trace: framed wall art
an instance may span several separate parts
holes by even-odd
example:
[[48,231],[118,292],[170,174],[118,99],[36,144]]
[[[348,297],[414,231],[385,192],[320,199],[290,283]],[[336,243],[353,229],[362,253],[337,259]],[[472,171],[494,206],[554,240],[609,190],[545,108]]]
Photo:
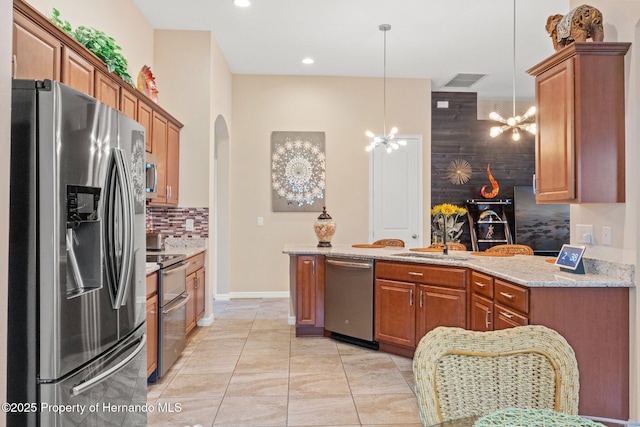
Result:
[[322,212],[326,193],[325,184],[325,132],[297,132],[275,131],[271,135],[271,180],[272,212]]

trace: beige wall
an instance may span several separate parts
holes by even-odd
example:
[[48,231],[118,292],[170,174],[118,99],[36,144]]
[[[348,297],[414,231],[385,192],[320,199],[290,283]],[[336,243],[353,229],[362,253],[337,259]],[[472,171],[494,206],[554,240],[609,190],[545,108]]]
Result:
[[[604,20],[605,41],[632,42],[631,47],[625,58],[626,114],[626,204],[588,204],[572,206],[571,211],[572,241],[576,224],[594,224],[596,244],[588,246],[585,256],[623,262],[637,265],[640,258],[638,251],[640,214],[638,207],[638,191],[640,155],[638,148],[640,144],[640,3],[636,0],[592,0],[588,3],[602,12]],[[630,416],[632,420],[640,420],[640,316],[638,312],[640,305],[640,293],[636,288],[631,290],[630,307],[630,321],[631,345],[630,364],[631,371],[630,386]],[[613,226],[612,246],[601,246],[600,239],[602,226]],[[572,9],[583,4],[582,0],[570,0]],[[640,285],[640,281],[636,280],[636,286]]]
[[163,86],[158,85],[160,104],[185,125],[180,134],[180,184],[179,205],[186,207],[207,207],[209,188],[209,148],[212,144],[211,123],[216,117],[211,118],[211,90],[212,86],[211,33],[202,31],[187,31],[155,30],[154,73],[158,81],[171,82]]
[[[154,49],[153,29],[146,19],[141,13],[132,0],[92,0],[88,2],[81,0],[26,0],[30,4],[47,17],[51,17],[53,8],[58,9],[62,19],[68,21],[74,30],[78,25],[97,29],[114,38],[117,44],[123,49],[120,51],[128,62],[129,66],[129,72],[135,83],[142,66],[147,65],[154,69],[153,56]],[[163,82],[157,81],[159,88]]]
[[[1,0],[0,5],[0,65],[0,123],[0,172],[0,313],[0,402],[6,402],[6,361],[7,295],[8,282],[7,278],[8,258],[8,230],[9,208],[10,130],[10,109],[11,91],[10,66],[11,56],[12,2]],[[0,412],[0,427],[6,426],[5,414]]]
[[[271,211],[270,136],[272,131],[324,131],[326,135],[326,207],[338,225],[332,242],[347,244],[368,242],[369,232],[369,156],[364,149],[368,141],[364,133],[367,129],[382,133],[382,79],[366,78],[257,76],[248,75],[233,75],[233,120],[231,144],[231,225],[230,270],[231,296],[240,293],[288,292],[288,257],[281,253],[285,243],[309,243],[317,241],[312,226],[319,213],[284,213]],[[425,205],[430,205],[430,123],[431,85],[428,79],[387,79],[387,123],[397,126],[402,134],[423,135]],[[257,217],[264,217],[264,227],[256,227]]]

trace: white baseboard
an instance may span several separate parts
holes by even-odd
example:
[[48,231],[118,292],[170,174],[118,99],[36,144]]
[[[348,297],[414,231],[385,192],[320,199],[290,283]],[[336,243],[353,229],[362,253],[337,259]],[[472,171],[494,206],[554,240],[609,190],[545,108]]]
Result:
[[216,294],[214,298],[215,300],[220,301],[230,301],[230,299],[231,299],[229,294]]
[[230,299],[242,299],[273,298],[289,298],[290,296],[289,291],[282,291],[280,292],[231,292],[229,295]]
[[197,323],[198,326],[210,326],[212,325],[214,320],[214,316],[212,312],[210,315],[206,317],[202,317]]

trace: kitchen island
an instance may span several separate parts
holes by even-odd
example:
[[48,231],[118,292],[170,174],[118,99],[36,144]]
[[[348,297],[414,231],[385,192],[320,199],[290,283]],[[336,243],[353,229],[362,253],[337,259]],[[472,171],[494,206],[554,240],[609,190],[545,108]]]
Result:
[[627,420],[629,413],[629,288],[633,287],[634,273],[633,266],[590,259],[585,259],[586,274],[574,274],[560,270],[545,257],[516,255],[507,257],[492,257],[461,251],[450,251],[449,255],[429,252],[414,252],[404,248],[356,248],[346,245],[335,245],[331,248],[290,244],[282,251],[290,256],[290,289],[296,320],[296,334],[301,335],[329,335],[324,326],[325,257],[374,260],[374,335],[381,351],[412,357],[414,349],[422,336],[437,326],[454,326],[483,331],[528,324],[541,324],[554,329],[564,336],[575,351],[580,373],[580,413]]

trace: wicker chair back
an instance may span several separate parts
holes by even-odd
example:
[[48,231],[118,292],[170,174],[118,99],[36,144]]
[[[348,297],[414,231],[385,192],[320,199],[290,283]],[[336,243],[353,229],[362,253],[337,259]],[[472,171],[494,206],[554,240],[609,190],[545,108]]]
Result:
[[490,332],[478,332],[448,327],[438,327],[426,334],[421,340],[414,355],[413,368],[420,417],[423,425],[427,426],[462,418],[482,416],[497,410],[509,408],[549,409],[577,415],[579,382],[578,369],[574,351],[564,338],[554,330],[538,325],[531,325]]

